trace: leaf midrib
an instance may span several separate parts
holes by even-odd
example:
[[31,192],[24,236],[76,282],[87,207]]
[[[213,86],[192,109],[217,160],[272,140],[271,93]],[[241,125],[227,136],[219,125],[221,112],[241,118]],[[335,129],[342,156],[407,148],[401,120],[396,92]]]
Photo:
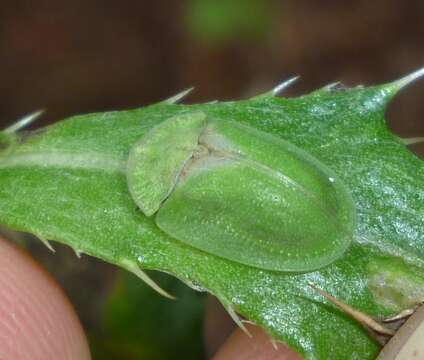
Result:
[[110,172],[125,173],[126,161],[122,159],[104,155],[105,154],[94,152],[86,153],[82,153],[55,151],[50,151],[48,152],[21,153],[10,155],[0,160],[0,169],[31,166],[44,167],[54,167],[72,169],[79,169],[98,170]]

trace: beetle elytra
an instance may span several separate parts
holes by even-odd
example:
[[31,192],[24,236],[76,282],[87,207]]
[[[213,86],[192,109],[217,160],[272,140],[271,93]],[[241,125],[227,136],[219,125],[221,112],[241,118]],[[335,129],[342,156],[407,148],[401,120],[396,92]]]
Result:
[[211,118],[202,112],[190,112],[167,119],[146,133],[131,149],[128,161],[127,174],[129,189],[133,199],[146,216],[154,216],[157,226],[170,236],[186,244],[214,255],[247,265],[268,270],[288,272],[312,271],[327,265],[342,256],[352,240],[355,223],[355,209],[348,190],[329,168],[305,151],[278,137],[236,122]]

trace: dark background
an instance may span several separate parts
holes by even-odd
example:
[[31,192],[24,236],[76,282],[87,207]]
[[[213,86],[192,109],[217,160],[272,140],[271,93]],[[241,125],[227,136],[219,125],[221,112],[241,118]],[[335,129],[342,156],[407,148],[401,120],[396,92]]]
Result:
[[[294,75],[302,75],[298,83],[285,92],[285,96],[300,95],[338,80],[348,86],[375,84],[394,80],[424,66],[424,1],[375,0],[341,1],[322,0],[318,1],[294,0],[281,1],[249,0],[121,1],[112,0],[24,1],[7,0],[0,3],[0,120],[2,128],[29,112],[42,108],[48,111],[32,128],[38,127],[78,113],[138,107],[162,100],[190,86],[197,88],[185,101],[194,102],[245,98],[270,89],[278,83]],[[47,266],[66,289],[77,309],[88,332],[95,333],[102,325],[100,319],[102,309],[99,305],[115,285],[116,277],[115,268],[87,257],[77,260],[67,247],[56,245],[57,255],[53,256],[33,241],[29,245],[37,258]],[[424,136],[424,80],[414,84],[400,94],[389,107],[387,117],[391,128],[403,137]],[[414,145],[411,150],[424,155],[424,145]],[[116,358],[133,359],[142,357],[120,354]],[[98,334],[93,346],[103,342]]]
[[[1,2],[0,19],[0,119],[4,126],[26,113],[43,107],[48,111],[38,126],[78,113],[136,107],[158,101],[192,85],[197,90],[189,97],[188,102],[236,99],[258,93],[293,75],[301,75],[301,80],[287,95],[301,94],[339,79],[347,85],[372,84],[394,80],[424,65],[424,2],[420,0],[411,1],[387,0],[330,1],[208,0],[164,1],[69,0],[26,1],[7,0]],[[389,110],[390,123],[397,132],[405,136],[424,135],[424,103],[422,99],[424,81],[412,86],[394,101]]]

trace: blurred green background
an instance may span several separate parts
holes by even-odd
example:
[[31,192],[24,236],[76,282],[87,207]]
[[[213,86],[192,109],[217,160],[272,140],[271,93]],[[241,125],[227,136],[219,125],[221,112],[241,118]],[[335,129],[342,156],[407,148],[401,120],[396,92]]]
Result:
[[[265,91],[293,75],[301,75],[299,82],[285,92],[285,96],[296,96],[339,80],[348,86],[374,84],[396,79],[424,65],[424,2],[420,0],[409,1],[387,0],[332,1],[214,0],[158,1],[67,0],[24,1],[6,0],[1,2],[0,19],[0,126],[5,127],[24,114],[42,108],[47,109],[46,114],[33,128],[79,113],[139,107],[164,99],[190,86],[197,87],[186,102],[196,102],[245,98]],[[179,298],[174,302],[161,298],[132,276],[104,263],[85,256],[78,260],[69,248],[55,244],[57,251],[55,257],[37,241],[20,238],[37,258],[59,281],[75,306],[90,339],[94,359],[201,359],[209,356],[230,331],[227,318],[216,315],[218,306],[204,295],[193,291],[180,282],[162,274],[152,274],[165,288]],[[415,84],[396,98],[388,110],[389,126],[403,137],[424,136],[424,81]],[[411,149],[422,156],[424,152],[424,145],[416,145]],[[208,324],[214,323],[213,329],[203,321],[208,308]]]

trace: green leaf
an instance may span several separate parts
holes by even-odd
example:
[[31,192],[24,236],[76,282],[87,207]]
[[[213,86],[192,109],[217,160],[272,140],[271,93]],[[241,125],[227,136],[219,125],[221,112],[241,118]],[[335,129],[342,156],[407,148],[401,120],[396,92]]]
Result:
[[[228,309],[233,309],[263,328],[276,339],[284,341],[308,359],[373,359],[380,348],[366,330],[326,300],[309,286],[310,282],[353,307],[377,318],[393,314],[424,299],[424,162],[408,151],[403,142],[386,128],[384,111],[391,98],[405,85],[421,75],[422,71],[388,85],[337,91],[326,88],[298,98],[276,98],[269,94],[243,101],[188,106],[171,104],[164,102],[141,109],[76,116],[57,123],[27,137],[10,151],[3,151],[0,156],[0,223],[15,229],[33,233],[44,239],[60,241],[79,251],[105,260],[139,274],[139,267],[169,272],[198,290],[204,289],[217,296]],[[342,258],[322,270],[303,274],[291,274],[265,271],[238,264],[197,250],[169,237],[158,229],[153,220],[144,216],[130,197],[124,171],[130,147],[147,131],[168,117],[199,109],[212,117],[237,121],[287,140],[309,152],[333,170],[351,191],[357,210],[358,222],[353,243]]]

